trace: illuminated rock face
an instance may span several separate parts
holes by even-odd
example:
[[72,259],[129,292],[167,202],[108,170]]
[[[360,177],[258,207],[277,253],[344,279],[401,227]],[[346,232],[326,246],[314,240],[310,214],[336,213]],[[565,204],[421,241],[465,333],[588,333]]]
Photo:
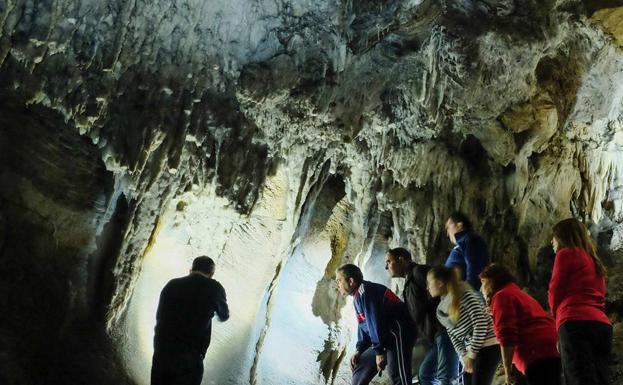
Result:
[[510,265],[528,285],[538,248],[548,242],[550,225],[573,214],[588,220],[610,267],[609,302],[613,320],[620,319],[623,251],[623,158],[623,59],[620,14],[616,1],[403,0],[391,2],[241,1],[35,1],[0,2],[0,365],[0,382],[17,384],[148,383],[155,305],[166,280],[185,274],[193,257],[204,253],[217,260],[217,277],[227,289],[233,319],[216,327],[206,362],[206,384],[346,384],[349,376],[345,361],[354,346],[351,302],[339,297],[333,284],[335,268],[346,261],[362,265],[367,278],[397,287],[384,272],[383,255],[388,246],[408,246],[419,261],[441,262],[449,250],[442,228],[449,212],[458,208],[472,216],[496,259]]

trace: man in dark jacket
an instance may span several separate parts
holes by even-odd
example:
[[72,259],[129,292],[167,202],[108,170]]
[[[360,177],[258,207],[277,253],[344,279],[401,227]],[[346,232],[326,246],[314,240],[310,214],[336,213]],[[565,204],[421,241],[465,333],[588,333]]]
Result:
[[358,322],[358,340],[356,346],[356,353],[350,358],[350,367],[353,372],[352,385],[368,385],[375,376],[387,367],[392,385],[411,385],[411,360],[413,344],[413,338],[409,326],[407,311],[404,303],[389,289],[383,285],[363,280],[363,275],[360,269],[352,264],[345,264],[338,269],[336,275],[336,282],[341,295],[352,295]]
[[482,238],[473,231],[472,223],[466,215],[460,212],[454,212],[449,217],[446,223],[446,231],[450,240],[455,246],[448,256],[445,265],[448,267],[457,267],[461,272],[462,278],[470,284],[476,291],[480,290],[481,283],[479,277],[480,272],[489,264],[490,258],[486,244]]
[[389,250],[386,255],[386,268],[393,278],[405,278],[403,296],[418,340],[429,348],[427,353],[419,369],[419,379],[421,385],[453,385],[458,383],[459,373],[459,360],[447,333],[437,320],[436,311],[439,299],[433,299],[429,294],[426,287],[426,279],[430,266],[415,263],[409,251],[403,248],[395,248]]
[[203,377],[203,359],[210,343],[211,335],[212,318],[216,312],[221,322],[229,319],[229,313],[225,291],[221,284],[212,278],[215,270],[215,263],[210,257],[200,256],[193,261],[192,268],[189,275],[169,281],[161,293],[157,312],[154,342],[154,353],[152,365],[151,380],[151,385],[200,385]]

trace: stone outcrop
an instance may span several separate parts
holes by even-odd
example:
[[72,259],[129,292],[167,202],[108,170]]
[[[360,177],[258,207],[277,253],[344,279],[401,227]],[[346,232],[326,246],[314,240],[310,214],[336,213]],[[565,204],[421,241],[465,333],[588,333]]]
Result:
[[80,383],[147,383],[154,304],[164,281],[186,271],[192,256],[206,253],[217,260],[217,276],[228,290],[234,316],[229,324],[217,327],[206,365],[217,384],[345,383],[348,373],[344,359],[352,350],[350,308],[333,287],[334,267],[347,261],[360,264],[368,277],[394,286],[384,271],[383,250],[398,245],[409,247],[419,261],[441,262],[450,248],[442,227],[449,212],[459,208],[474,218],[495,259],[514,268],[526,286],[537,286],[530,270],[555,221],[573,215],[588,221],[610,270],[608,301],[612,319],[621,323],[620,288],[616,287],[623,260],[623,98],[622,3],[612,0],[453,0],[335,1],[323,2],[250,0],[178,1],[53,1],[12,0],[0,2],[0,309],[0,382],[17,384]]

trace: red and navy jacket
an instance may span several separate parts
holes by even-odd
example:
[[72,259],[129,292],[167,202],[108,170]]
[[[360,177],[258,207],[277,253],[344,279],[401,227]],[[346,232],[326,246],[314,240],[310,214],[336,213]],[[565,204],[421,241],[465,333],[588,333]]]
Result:
[[358,339],[356,347],[358,352],[363,352],[371,346],[375,351],[379,355],[384,353],[390,340],[389,339],[390,332],[397,321],[401,322],[406,319],[407,313],[405,304],[389,289],[383,285],[367,281],[363,281],[354,295],[354,305],[358,321]]

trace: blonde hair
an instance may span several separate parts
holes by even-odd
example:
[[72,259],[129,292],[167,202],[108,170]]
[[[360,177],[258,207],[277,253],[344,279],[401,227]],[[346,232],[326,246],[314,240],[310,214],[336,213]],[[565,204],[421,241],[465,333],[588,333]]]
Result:
[[605,266],[598,256],[595,245],[589,234],[588,230],[584,224],[575,218],[568,218],[557,223],[553,228],[553,235],[559,243],[559,247],[579,248],[584,250],[592,258],[598,275],[600,276],[604,276],[606,272]]
[[436,280],[443,282],[446,286],[448,292],[452,297],[452,301],[449,308],[449,316],[451,320],[455,322],[458,321],[460,309],[460,302],[462,297],[469,288],[460,278],[460,274],[457,269],[444,266],[438,266],[430,269],[428,273],[430,275]]

